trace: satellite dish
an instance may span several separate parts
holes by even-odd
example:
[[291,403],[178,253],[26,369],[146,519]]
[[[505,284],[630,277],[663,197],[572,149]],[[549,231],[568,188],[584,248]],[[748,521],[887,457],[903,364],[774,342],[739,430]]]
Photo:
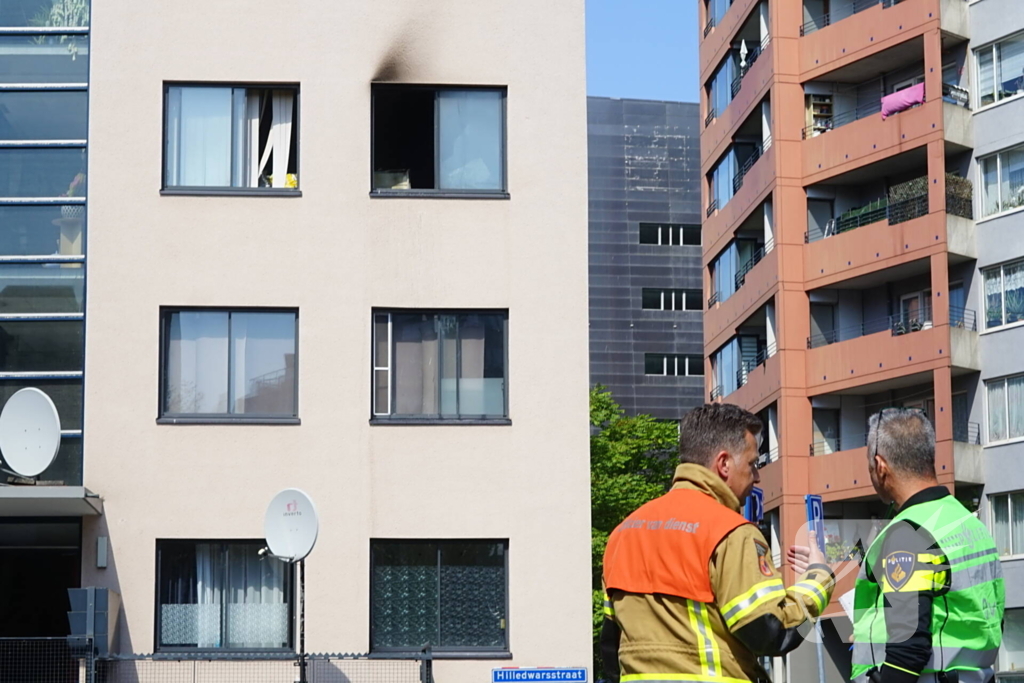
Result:
[[273,498],[266,511],[264,526],[265,537],[272,554],[282,559],[293,562],[304,559],[311,551],[316,541],[318,533],[318,518],[313,502],[305,493],[297,489],[286,489],[281,491]]
[[0,413],[0,453],[6,463],[16,473],[25,477],[35,477],[42,473],[53,463],[60,445],[61,431],[59,415],[53,402],[47,394],[36,388],[22,388],[10,397]]

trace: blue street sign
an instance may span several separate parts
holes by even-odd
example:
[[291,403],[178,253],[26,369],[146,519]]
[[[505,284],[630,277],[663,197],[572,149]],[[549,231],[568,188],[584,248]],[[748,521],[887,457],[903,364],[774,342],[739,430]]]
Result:
[[500,668],[492,670],[492,683],[515,683],[567,681],[577,683],[587,683],[587,671],[586,667],[556,668],[535,667],[537,668]]
[[824,523],[823,504],[821,496],[817,495],[806,495],[805,498],[809,531],[815,533],[818,545],[823,554],[825,551],[825,538]]
[[763,521],[763,490],[755,486],[751,493],[747,498],[745,502],[744,515],[747,520],[756,523]]

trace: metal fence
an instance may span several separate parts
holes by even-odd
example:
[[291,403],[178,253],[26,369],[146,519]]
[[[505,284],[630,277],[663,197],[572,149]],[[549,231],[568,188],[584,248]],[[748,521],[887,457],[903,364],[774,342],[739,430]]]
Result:
[[824,228],[819,228],[805,233],[805,242],[810,243],[887,219],[889,225],[895,225],[927,215],[929,210],[928,194],[921,194],[910,198],[894,201],[885,196],[864,206],[851,210],[828,222]]
[[807,348],[812,349],[885,331],[889,331],[893,337],[915,332],[932,327],[932,321],[931,308],[929,304],[922,310],[913,314],[898,314],[872,319],[854,325],[823,331],[807,338]]
[[835,22],[871,8],[877,5],[881,4],[883,8],[888,8],[900,3],[903,0],[854,0],[850,13],[842,16],[834,16],[833,14],[827,13],[811,19],[800,27],[800,35],[804,36],[826,27]]
[[[0,638],[0,682],[5,683],[294,683],[302,680],[299,655],[259,655],[197,653],[124,655],[101,659],[94,657],[91,642],[85,639],[55,638]],[[306,655],[306,682],[311,683],[433,683],[432,654],[427,650],[397,658],[384,658],[367,654],[320,653]]]

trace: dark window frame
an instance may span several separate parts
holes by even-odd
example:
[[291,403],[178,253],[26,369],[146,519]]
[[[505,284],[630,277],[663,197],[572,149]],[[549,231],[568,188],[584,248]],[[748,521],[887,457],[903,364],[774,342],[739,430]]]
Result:
[[[508,171],[508,118],[507,111],[508,87],[496,85],[426,84],[387,83],[373,82],[371,86],[369,195],[373,197],[484,199],[510,199]],[[481,190],[465,189],[440,189],[438,180],[440,162],[439,149],[439,98],[435,95],[442,91],[466,91],[468,90],[489,91],[500,92],[502,96],[501,115],[501,138],[502,188]],[[424,91],[431,91],[435,92],[434,107],[434,165],[435,173],[433,189],[421,188],[401,190],[374,187],[374,179],[376,151],[374,142],[376,137],[376,93],[387,90]]]
[[[506,659],[511,658],[510,637],[510,602],[509,557],[510,541],[506,538],[450,538],[446,539],[388,538],[370,538],[369,591],[369,644],[368,651],[373,654],[391,655],[421,652],[424,646],[394,647],[374,647],[374,610],[377,602],[374,589],[375,551],[376,544],[397,544],[434,545],[438,553],[438,565],[440,565],[440,546],[444,544],[503,544],[505,593],[505,606],[504,648],[486,647],[442,647],[431,645],[430,649],[435,659],[455,658]],[[440,612],[442,596],[438,586],[438,616]],[[437,579],[440,583],[440,572]]]
[[[300,424],[299,409],[300,341],[299,332],[299,307],[243,307],[187,306],[161,306],[159,313],[159,369],[157,419],[157,424],[275,424],[296,425]],[[168,354],[170,319],[173,313],[196,312],[227,313],[229,321],[228,332],[228,371],[230,375],[232,359],[230,339],[230,318],[232,313],[293,313],[295,317],[295,343],[294,380],[295,412],[292,416],[250,413],[165,413],[167,381],[166,367]]]
[[218,538],[214,539],[196,538],[156,538],[155,543],[155,555],[156,561],[154,591],[154,623],[153,640],[155,653],[231,653],[280,654],[294,657],[295,650],[296,614],[295,598],[297,594],[295,565],[287,562],[284,584],[289,615],[288,622],[288,646],[281,648],[196,648],[165,646],[160,645],[161,622],[160,611],[161,564],[161,552],[168,545],[194,546],[200,544],[250,544],[266,547],[266,541],[262,539],[240,538]]
[[[236,81],[186,81],[164,81],[162,87],[161,170],[161,181],[160,194],[166,196],[225,196],[248,197],[302,197],[301,148],[301,90],[300,83]],[[295,95],[295,116],[293,121],[295,142],[293,151],[299,188],[279,188],[199,186],[167,186],[167,138],[169,118],[169,91],[171,87],[190,88],[211,88],[282,89],[293,90]]]
[[[372,425],[511,425],[509,397],[510,393],[509,350],[510,346],[509,331],[509,309],[413,308],[374,308],[370,310],[370,385],[369,418]],[[376,315],[397,315],[415,314],[428,315],[504,315],[505,324],[504,373],[504,416],[467,416],[395,415],[390,411],[394,402],[394,340],[389,338],[389,413],[376,413],[376,391],[375,374],[378,369],[375,363],[376,338],[375,319]]]
[[[638,223],[638,243],[646,246],[702,247],[702,231],[700,223],[665,223],[645,221]],[[657,241],[644,241],[644,232],[659,228],[659,237]],[[660,231],[663,227],[668,230],[668,241],[662,241],[660,237]],[[687,242],[685,238],[688,233],[692,234],[696,232],[697,242]],[[672,236],[675,231],[678,236],[678,242],[673,242]]]

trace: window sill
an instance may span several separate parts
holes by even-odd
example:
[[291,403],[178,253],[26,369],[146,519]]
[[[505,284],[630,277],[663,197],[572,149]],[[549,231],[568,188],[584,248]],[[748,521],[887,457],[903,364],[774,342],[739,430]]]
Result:
[[249,417],[232,417],[228,416],[200,417],[183,416],[181,417],[158,417],[155,422],[159,425],[300,425],[302,421],[298,418]]
[[479,418],[475,419],[441,418],[420,418],[416,417],[404,418],[373,417],[369,420],[370,426],[387,425],[395,425],[399,426],[410,425],[450,425],[473,426],[509,426],[513,423],[510,418]]
[[160,190],[160,196],[207,196],[230,197],[302,197],[302,191],[298,189],[282,188],[275,189],[271,188],[260,189],[256,188],[165,188]]
[[218,648],[209,648],[199,649],[195,648],[183,649],[166,648],[156,650],[151,657],[155,660],[165,659],[182,660],[234,660],[296,660],[296,653],[292,650],[234,650]]
[[979,332],[979,335],[987,335],[1017,328],[1024,327],[1024,321],[1017,321],[1012,323],[991,327]]
[[[509,660],[513,658],[512,653],[507,651],[482,652],[466,651],[462,652],[454,651],[448,652],[431,650],[431,660]],[[423,649],[416,650],[377,652],[371,652],[369,656],[372,659],[393,659],[406,660],[413,656],[417,659],[423,659]]]
[[1024,437],[1016,437],[1012,438],[995,441],[991,441],[983,445],[986,448],[993,448],[1010,445],[1024,443]]
[[1007,103],[1013,102],[1024,98],[1024,93],[1017,93],[1017,94],[990,104],[981,106],[973,112],[976,114],[994,109]]
[[975,223],[980,224],[984,223],[1003,217],[1019,213],[1024,212],[1024,207],[1015,207],[1015,208],[995,213],[976,220]]
[[370,198],[416,198],[445,199],[492,199],[505,200],[510,199],[510,193],[506,191],[453,191],[416,189],[406,190],[375,189],[370,192]]

